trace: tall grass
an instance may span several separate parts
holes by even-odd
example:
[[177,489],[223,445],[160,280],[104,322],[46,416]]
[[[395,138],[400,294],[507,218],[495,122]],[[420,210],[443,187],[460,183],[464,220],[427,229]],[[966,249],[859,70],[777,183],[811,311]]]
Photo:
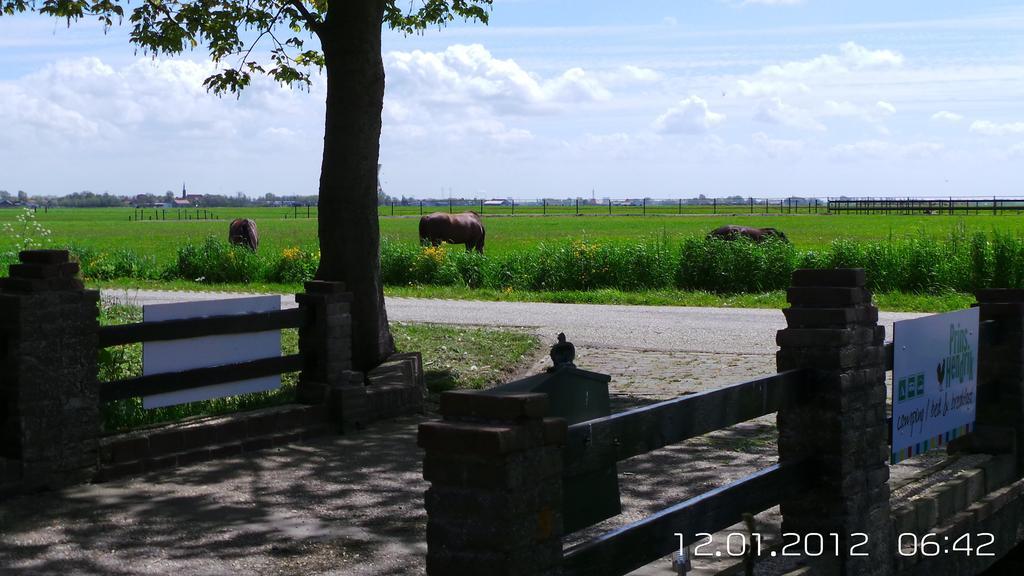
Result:
[[[869,242],[840,239],[821,249],[803,250],[773,239],[763,243],[689,237],[676,244],[663,236],[634,241],[604,241],[580,240],[541,243],[532,248],[493,256],[464,251],[461,246],[426,247],[383,239],[380,266],[384,283],[391,286],[448,286],[505,291],[579,292],[612,289],[625,291],[694,290],[724,294],[759,293],[786,288],[794,268],[866,268],[870,288],[875,291],[932,294],[973,291],[980,288],[1024,288],[1024,237],[1003,232],[969,234],[963,228],[940,240],[922,235]],[[198,244],[189,242],[178,248],[175,262],[161,267],[154,258],[129,250],[103,252],[72,246],[71,251],[81,263],[84,277],[105,280],[120,278],[184,280],[206,283],[235,282],[299,283],[312,278],[319,262],[319,251],[299,247],[287,248],[278,254],[256,253],[212,237]],[[14,253],[2,253],[0,263],[14,260]]]

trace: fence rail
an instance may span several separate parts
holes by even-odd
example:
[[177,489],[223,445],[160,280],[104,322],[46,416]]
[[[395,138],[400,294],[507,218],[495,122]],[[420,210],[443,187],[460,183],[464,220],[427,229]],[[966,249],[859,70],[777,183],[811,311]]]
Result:
[[811,459],[780,463],[661,511],[648,517],[571,548],[565,552],[563,560],[563,573],[567,575],[618,575],[625,574],[679,549],[677,533],[682,535],[687,545],[694,544],[697,533],[714,533],[736,523],[743,513],[757,513],[797,496],[812,488],[815,468]]
[[792,198],[788,199],[767,199],[749,198],[739,202],[733,201],[725,202],[715,199],[708,199],[699,203],[683,199],[648,199],[625,200],[606,199],[599,201],[587,199],[539,199],[525,200],[507,199],[496,205],[482,199],[439,199],[396,201],[378,205],[378,216],[419,216],[435,212],[456,212],[475,211],[485,216],[501,215],[505,216],[584,215],[637,215],[728,214],[744,213],[757,214],[804,214],[824,211],[825,202],[817,199]]
[[953,198],[941,199],[937,198],[899,199],[872,198],[852,199],[828,199],[826,212],[836,214],[901,214],[905,215],[918,214],[979,214],[983,213],[999,214],[1009,212],[1020,213],[1024,208],[1024,198],[994,198],[957,199]]
[[790,370],[758,379],[669,400],[569,426],[564,456],[565,476],[573,476],[601,469],[611,464],[698,436],[772,413],[805,400],[807,396],[802,370]]
[[218,366],[157,374],[114,381],[101,382],[99,386],[100,401],[104,402],[191,389],[207,386],[298,371],[303,369],[303,356],[299,354],[285,356],[273,357]]
[[98,340],[100,348],[133,343],[192,338],[208,336],[249,333],[303,327],[307,321],[304,312],[297,308],[284,310],[232,315],[226,315],[104,326],[99,329]]

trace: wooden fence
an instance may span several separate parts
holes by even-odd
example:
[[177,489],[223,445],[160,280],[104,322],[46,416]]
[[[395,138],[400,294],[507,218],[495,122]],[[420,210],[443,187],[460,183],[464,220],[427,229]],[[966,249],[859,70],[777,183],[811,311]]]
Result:
[[[366,374],[352,370],[350,296],[341,282],[307,281],[304,292],[296,295],[297,309],[99,327],[99,292],[83,289],[78,267],[64,250],[22,251],[19,263],[11,265],[9,278],[0,279],[0,495],[110,478],[268,447],[319,434],[357,429],[374,420],[422,411],[424,396],[422,365],[418,353],[397,354]],[[113,401],[191,389],[290,372],[299,372],[295,404],[214,418],[103,435],[99,408]],[[298,328],[299,352],[188,370],[99,382],[97,362],[99,350],[117,345]]]
[[955,215],[1020,213],[1024,208],[1024,199],[1016,198],[993,198],[957,199],[952,198],[944,199],[902,199],[880,198],[845,199],[827,199],[827,212],[834,214],[858,214],[919,215],[923,214],[938,215]]
[[[697,533],[717,533],[751,515],[780,504],[784,532],[834,534],[845,546],[841,553],[803,559],[815,574],[875,575],[895,573],[898,557],[894,550],[888,480],[891,419],[887,418],[885,375],[892,367],[893,343],[886,343],[862,270],[799,271],[788,293],[787,328],[778,332],[777,374],[568,426],[562,420],[545,415],[546,394],[501,395],[485,392],[450,392],[441,397],[443,421],[421,424],[418,442],[425,449],[424,476],[432,484],[425,497],[428,516],[428,574],[622,575],[679,550],[678,534],[693,544]],[[579,505],[578,495],[561,493],[570,480],[669,445],[777,412],[779,463],[566,549],[561,512]],[[1022,384],[1024,380],[1024,291],[979,291],[982,312],[979,358],[990,366],[978,394],[978,429],[997,427],[1023,439]],[[863,556],[849,553],[852,534],[864,534]],[[986,450],[977,440],[973,449]]]
[[[184,339],[218,335],[241,334],[304,327],[310,324],[310,310],[296,308],[287,310],[127,324],[100,327],[98,331],[99,348],[135,343]],[[179,391],[303,370],[303,357],[301,353],[291,355],[270,357],[237,363],[136,377],[127,379],[100,383],[99,398],[103,402]]]

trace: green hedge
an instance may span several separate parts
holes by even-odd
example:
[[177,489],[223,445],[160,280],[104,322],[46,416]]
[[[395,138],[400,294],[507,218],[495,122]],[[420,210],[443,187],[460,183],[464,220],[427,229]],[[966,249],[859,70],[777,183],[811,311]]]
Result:
[[[793,270],[801,267],[822,268],[855,267],[866,268],[870,288],[879,292],[943,293],[952,291],[967,292],[986,287],[1024,288],[1024,239],[1007,233],[978,233],[968,236],[961,233],[942,239],[927,237],[869,242],[835,240],[825,249],[806,251],[773,239],[759,244],[744,240],[728,241],[692,236],[672,244],[663,237],[632,242],[579,240],[542,243],[533,248],[495,256],[463,251],[461,246],[428,247],[386,240],[382,241],[381,264],[383,280],[386,285],[430,285],[511,290],[580,291],[610,288],[629,291],[669,289],[702,290],[720,293],[764,292],[786,288]],[[106,252],[72,245],[71,249],[87,278],[183,279],[205,283],[248,282],[298,283],[312,278],[318,265],[319,251],[298,247],[285,249],[279,254],[255,253],[213,237],[197,244],[187,243],[179,247],[174,263],[161,265],[152,257],[129,250]],[[2,253],[0,263],[10,263],[16,256],[12,253]]]

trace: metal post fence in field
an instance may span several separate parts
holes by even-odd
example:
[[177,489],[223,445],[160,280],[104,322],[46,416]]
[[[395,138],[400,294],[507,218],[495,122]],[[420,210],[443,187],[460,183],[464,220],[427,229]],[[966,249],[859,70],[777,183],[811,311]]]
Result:
[[713,199],[713,213],[716,214],[717,214],[717,199]]
[[579,198],[576,198],[575,203],[575,208],[576,214],[578,217],[579,213]]
[[484,201],[482,198],[480,201],[480,214],[483,215],[484,213]]
[[612,213],[612,202],[610,198],[608,201],[608,214],[611,215]]
[[[311,211],[310,210],[310,204],[307,203],[306,207],[307,209],[307,220],[308,218],[309,220]],[[392,210],[394,210],[394,200],[392,203]]]
[[646,216],[646,199],[645,197],[642,201],[642,215],[645,216]]
[[515,206],[515,202],[514,198],[512,199],[511,200],[511,213],[514,217]]
[[420,201],[419,204],[419,212],[422,217],[423,214],[423,201]]
[[545,215],[546,215],[546,199],[542,199],[542,214]]

